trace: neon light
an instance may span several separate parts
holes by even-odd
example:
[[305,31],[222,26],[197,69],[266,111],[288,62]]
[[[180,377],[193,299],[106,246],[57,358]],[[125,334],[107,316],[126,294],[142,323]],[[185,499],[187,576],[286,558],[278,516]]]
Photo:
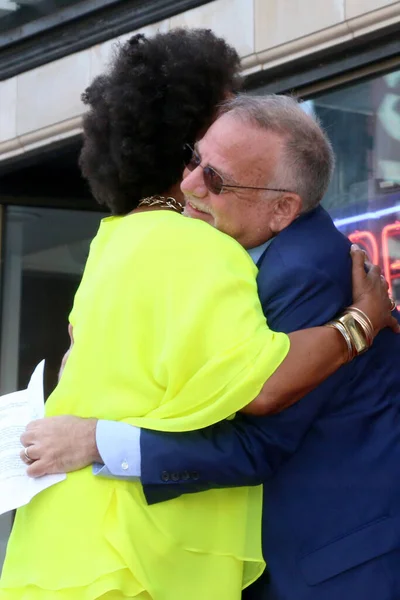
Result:
[[367,220],[378,219],[384,216],[396,213],[400,213],[400,206],[399,205],[371,212],[370,212],[341,219],[335,220],[334,223],[336,227],[340,227],[354,223]]
[[379,260],[379,253],[378,244],[376,240],[375,235],[368,231],[359,231],[357,230],[348,236],[351,242],[359,244],[360,242],[365,248],[367,252],[369,258],[372,263],[378,264]]
[[[393,291],[392,280],[399,278],[399,275],[393,274],[392,276],[392,270],[394,265],[398,266],[397,265],[400,261],[396,261],[390,265],[389,244],[389,238],[394,237],[398,235],[400,236],[400,221],[387,225],[382,229],[382,252],[384,271],[385,277],[388,282],[389,286],[389,293],[393,298]],[[400,306],[398,303],[397,305],[398,311]]]

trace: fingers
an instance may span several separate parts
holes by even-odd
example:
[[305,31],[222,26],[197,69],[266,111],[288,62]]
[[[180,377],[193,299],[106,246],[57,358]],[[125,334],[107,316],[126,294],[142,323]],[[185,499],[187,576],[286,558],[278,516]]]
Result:
[[31,421],[27,426],[26,429],[26,431],[32,431],[34,430],[39,426],[47,420],[43,418],[44,419],[39,419]]
[[36,430],[42,419],[38,419],[40,420],[31,421],[27,426],[25,430],[20,437],[20,441],[23,447],[20,453],[20,457],[23,462],[28,466],[27,472],[29,475],[29,469],[39,460],[40,456],[40,446],[37,442],[36,437]]
[[38,447],[34,445],[29,445],[21,450],[20,455],[21,460],[27,465],[27,475],[34,478],[44,476],[47,472],[44,462],[40,460],[40,452]]
[[28,476],[34,478],[41,477],[47,474],[47,470],[44,461],[38,460],[37,460],[27,467],[27,471],[26,471]]
[[374,279],[379,279],[383,278],[384,279],[381,272],[381,268],[377,265],[373,264],[372,263],[368,271],[367,276]]
[[357,245],[353,244],[351,247],[351,254],[353,265],[353,278],[356,274],[358,277],[362,277],[366,275],[365,270],[365,265],[366,255],[364,251],[360,249]]
[[19,456],[22,461],[23,462],[28,465],[32,463],[32,459],[31,459],[27,448],[23,448],[20,452]]
[[40,422],[38,421],[31,421],[27,426],[25,430],[22,434],[20,438],[20,440],[21,444],[25,447],[27,447],[33,444],[36,440],[36,436],[35,431],[37,426],[36,424]]
[[49,473],[49,466],[46,460],[42,458],[40,449],[38,445],[29,445],[21,450],[20,455],[21,460],[28,466],[26,472],[28,476],[34,478],[41,477]]
[[33,438],[33,434],[30,432],[26,431],[21,435],[20,440],[21,444],[25,447],[27,447],[33,443],[34,439]]
[[390,327],[390,329],[396,333],[400,333],[400,325],[395,317],[391,316],[388,323],[388,327]]
[[34,445],[28,445],[23,448],[20,453],[20,458],[27,464],[31,464],[31,462],[39,459],[40,455],[40,451],[38,447]]

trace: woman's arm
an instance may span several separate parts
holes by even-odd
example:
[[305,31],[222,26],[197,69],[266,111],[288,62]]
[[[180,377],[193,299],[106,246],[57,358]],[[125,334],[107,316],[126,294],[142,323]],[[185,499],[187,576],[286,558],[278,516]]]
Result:
[[[289,407],[314,389],[348,361],[347,345],[343,336],[334,328],[324,326],[300,330],[289,334],[290,349],[285,359],[265,383],[259,395],[249,404],[243,408],[241,412],[254,415],[265,415],[277,413]],[[375,336],[382,328],[388,326],[399,333],[400,327],[395,318],[391,315],[386,281],[382,278],[380,268],[371,264],[365,272],[365,253],[354,245],[352,249],[353,269],[353,296],[356,301],[352,304],[367,314],[373,324]],[[61,376],[74,342],[72,326],[69,324],[70,347],[63,359],[59,376]]]
[[[338,330],[331,327],[324,326],[302,330],[289,334],[290,342],[290,350],[281,364],[265,383],[260,393],[255,400],[242,410],[242,412],[255,415],[265,415],[279,412],[290,406],[314,389],[343,365],[349,361],[348,348],[344,337]],[[389,327],[399,334],[400,326],[391,313],[387,282],[381,276],[380,267],[370,266],[366,273],[365,268],[365,255],[358,247],[352,247],[353,273],[353,306],[363,311],[370,318],[374,331],[374,337],[382,328]]]

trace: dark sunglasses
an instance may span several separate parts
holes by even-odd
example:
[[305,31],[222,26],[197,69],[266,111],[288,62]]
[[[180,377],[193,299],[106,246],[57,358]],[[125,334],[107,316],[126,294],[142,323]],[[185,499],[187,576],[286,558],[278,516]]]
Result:
[[289,190],[283,189],[264,187],[241,186],[237,185],[231,185],[225,184],[221,175],[212,167],[208,165],[204,167],[201,164],[201,158],[197,151],[188,144],[184,144],[184,163],[186,168],[190,171],[194,171],[196,168],[201,167],[203,171],[204,183],[208,191],[216,195],[221,194],[225,188],[245,189],[254,190],[261,190],[294,193]]

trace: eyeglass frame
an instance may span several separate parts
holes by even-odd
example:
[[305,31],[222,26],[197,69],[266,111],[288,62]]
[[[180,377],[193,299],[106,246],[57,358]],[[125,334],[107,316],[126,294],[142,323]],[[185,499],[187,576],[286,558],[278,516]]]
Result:
[[[290,190],[281,188],[260,187],[235,185],[229,184],[225,184],[222,175],[213,167],[209,165],[203,166],[201,164],[201,160],[193,169],[188,168],[191,161],[184,161],[184,165],[192,172],[199,167],[203,169],[203,173],[206,169],[217,175],[220,179],[222,183],[221,191],[216,192],[209,188],[207,185],[205,178],[204,179],[204,183],[206,186],[207,190],[216,195],[219,195],[223,192],[224,188],[243,189],[255,190],[264,191],[271,191],[287,193],[297,193]],[[193,155],[197,154],[198,158],[201,159],[199,153],[187,143],[183,145],[183,150],[189,149]]]

